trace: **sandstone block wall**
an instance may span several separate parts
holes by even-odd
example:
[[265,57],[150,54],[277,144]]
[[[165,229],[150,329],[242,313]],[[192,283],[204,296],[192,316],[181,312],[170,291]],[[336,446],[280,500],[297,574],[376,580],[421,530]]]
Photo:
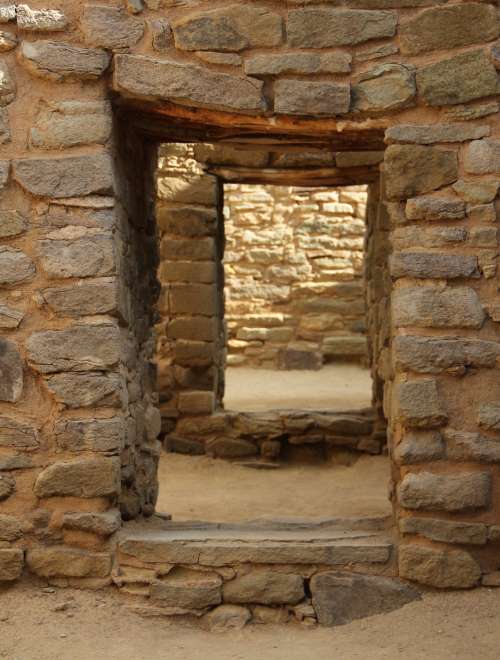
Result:
[[[252,2],[193,0],[182,2],[63,1],[57,3],[34,1],[27,8],[4,2],[0,8],[0,212],[1,362],[0,579],[16,579],[26,563],[34,573],[66,584],[77,579],[93,585],[108,581],[113,543],[105,540],[119,524],[118,506],[127,518],[154,510],[159,420],[151,384],[153,306],[158,292],[151,153],[158,142],[221,142],[224,146],[305,152],[314,147],[330,153],[384,151],[378,221],[392,247],[391,257],[374,272],[373,299],[377,304],[376,325],[385,324],[378,343],[371,343],[390,432],[393,503],[400,537],[399,568],[401,576],[439,587],[466,587],[498,580],[499,474],[498,444],[500,384],[498,377],[499,322],[497,214],[500,167],[498,7],[496,2],[431,2],[427,0],[344,0],[341,4],[270,0]],[[294,184],[357,185],[375,182],[373,169],[362,164],[342,168],[336,160],[335,167],[300,169]],[[196,316],[210,317],[219,304],[209,283],[201,282],[185,296],[174,289],[169,301],[180,311],[195,304]],[[229,183],[275,182],[284,173],[255,164],[208,172]],[[207,214],[176,215],[176,231],[211,226]],[[210,348],[179,343],[179,352],[201,349],[204,361]]]
[[366,189],[362,186],[352,186],[338,189],[274,186],[258,186],[229,184],[224,186],[225,268],[225,316],[228,332],[228,365],[291,369],[295,368],[318,369],[328,361],[349,361],[366,362],[367,358],[363,264],[365,231]]

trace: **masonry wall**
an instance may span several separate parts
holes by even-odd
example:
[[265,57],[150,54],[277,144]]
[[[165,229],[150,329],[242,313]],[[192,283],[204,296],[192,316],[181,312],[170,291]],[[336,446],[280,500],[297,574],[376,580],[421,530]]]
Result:
[[320,369],[324,363],[334,361],[353,361],[366,364],[367,358],[363,264],[365,230],[366,190],[364,186],[352,186],[338,189],[226,184],[224,188],[224,206],[226,246],[224,255],[225,273],[225,317],[228,330],[228,364],[277,369]]

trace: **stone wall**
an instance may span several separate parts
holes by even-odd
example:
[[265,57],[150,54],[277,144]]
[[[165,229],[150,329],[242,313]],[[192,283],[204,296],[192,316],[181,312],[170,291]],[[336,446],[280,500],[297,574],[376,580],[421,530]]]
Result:
[[362,185],[336,189],[259,186],[228,184],[224,189],[226,247],[224,257],[226,280],[225,316],[228,330],[228,364],[284,369],[298,368],[318,369],[328,361],[351,361],[366,362],[365,312],[363,278],[363,262],[366,202],[366,189]]
[[[151,317],[155,295],[153,201],[141,175],[148,177],[149,150],[158,142],[218,142],[225,146],[304,153],[314,148],[331,153],[383,151],[379,220],[393,249],[389,264],[376,271],[392,286],[392,294],[379,296],[378,322],[390,324],[375,350],[384,390],[384,408],[389,422],[393,501],[399,541],[399,575],[439,588],[498,583],[500,382],[498,375],[500,305],[498,283],[498,197],[500,166],[498,8],[496,2],[431,2],[427,0],[344,0],[342,4],[271,0],[248,2],[202,0],[126,2],[32,2],[29,7],[4,3],[0,8],[0,159],[2,380],[0,400],[0,580],[16,579],[26,565],[36,574],[61,583],[102,584],[110,581],[113,541],[107,541],[120,524],[119,504],[127,517],[153,512],[159,419],[150,389]],[[372,168],[353,164],[342,169],[336,155],[335,166],[296,168],[294,185],[359,185],[374,182]],[[255,164],[208,172],[226,182],[267,183],[283,176],[283,168]],[[195,312],[213,300],[200,283]],[[199,226],[191,212],[186,227]]]

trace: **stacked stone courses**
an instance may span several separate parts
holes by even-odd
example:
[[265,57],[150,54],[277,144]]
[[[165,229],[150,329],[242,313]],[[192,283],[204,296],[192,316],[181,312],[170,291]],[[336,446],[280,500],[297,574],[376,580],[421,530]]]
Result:
[[[166,0],[33,2],[0,4],[0,327],[2,334],[0,404],[0,580],[16,580],[26,569],[56,584],[96,587],[110,584],[116,536],[123,521],[154,513],[161,423],[152,362],[158,309],[200,316],[200,329],[180,327],[178,363],[219,366],[200,336],[212,336],[214,349],[222,342],[219,204],[200,202],[201,211],[154,216],[156,143],[201,142],[294,153],[318,150],[330,153],[385,151],[382,164],[298,168],[291,186],[319,184],[328,187],[369,184],[366,290],[369,355],[376,380],[375,402],[388,419],[395,529],[398,535],[398,576],[443,589],[500,583],[498,554],[500,537],[498,433],[500,429],[498,238],[497,224],[500,175],[499,79],[500,55],[497,2],[430,2],[426,0],[346,0],[341,3],[304,1]],[[173,284],[166,297],[156,278],[159,261],[156,227],[169,238],[161,243],[162,259],[204,262],[197,284]],[[223,381],[207,385],[208,398],[187,396],[183,403],[194,425],[221,396]],[[283,168],[254,164],[238,167],[239,184],[283,176]],[[196,259],[174,230],[196,240]],[[228,175],[207,171],[218,191]],[[174,381],[159,388],[177,398],[179,391]],[[172,267],[180,279],[188,265]]]

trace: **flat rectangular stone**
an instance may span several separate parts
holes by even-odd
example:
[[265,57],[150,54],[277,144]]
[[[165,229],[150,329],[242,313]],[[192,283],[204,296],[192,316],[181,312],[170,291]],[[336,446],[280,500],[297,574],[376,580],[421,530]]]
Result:
[[455,475],[420,472],[420,473],[407,473],[398,487],[398,500],[402,507],[414,510],[442,510],[452,512],[471,510],[487,507],[490,503],[491,497],[491,477],[489,473],[483,472],[463,472]]
[[447,279],[479,277],[478,260],[475,256],[421,252],[397,252],[390,256],[390,273],[393,278],[401,278],[405,277],[421,279]]
[[431,428],[443,426],[447,421],[448,417],[445,409],[441,401],[436,380],[432,379],[424,379],[426,380],[410,381],[397,384],[395,396],[397,408],[397,417],[398,421],[407,426],[415,428]]
[[488,137],[492,131],[488,125],[481,125],[458,123],[451,123],[449,124],[415,125],[416,124],[402,124],[391,127],[386,131],[385,140],[388,144],[397,143],[410,143],[427,145],[442,142],[442,143],[463,142]]
[[476,292],[471,288],[457,287],[442,289],[435,287],[404,287],[393,292],[392,305],[393,321],[396,327],[406,327],[410,326],[421,327],[450,328],[480,328],[485,320],[485,314]]
[[298,74],[302,75],[328,73],[349,73],[351,69],[351,55],[340,51],[329,53],[293,53],[254,55],[245,60],[245,72],[249,75],[271,75],[275,76],[289,74]]
[[430,518],[405,517],[400,519],[399,528],[402,534],[417,534],[432,540],[447,543],[452,543],[482,545],[486,544],[488,535],[486,525],[482,524],[450,521]]
[[279,114],[294,115],[331,116],[348,113],[350,104],[350,89],[349,84],[320,82],[313,82],[294,80],[279,80],[275,85],[275,112]]
[[500,174],[500,139],[481,139],[473,142],[465,148],[465,152],[464,165],[466,172],[473,174]]

